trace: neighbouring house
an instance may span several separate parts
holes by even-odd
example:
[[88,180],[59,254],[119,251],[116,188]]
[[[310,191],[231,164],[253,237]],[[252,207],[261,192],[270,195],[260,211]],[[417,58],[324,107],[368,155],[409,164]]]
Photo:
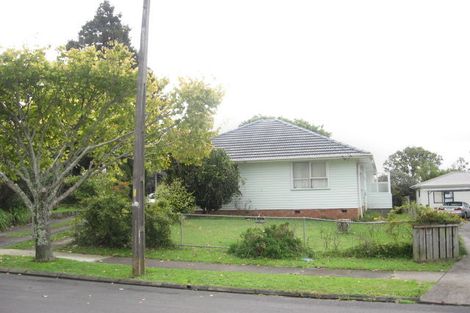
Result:
[[236,197],[222,208],[224,213],[245,215],[286,216],[297,216],[352,219],[360,217],[368,209],[390,209],[392,205],[389,176],[380,176],[386,180],[379,182],[377,171],[372,154],[334,140],[298,126],[276,119],[259,120],[215,137],[213,143],[215,147],[224,149],[233,161],[237,163],[242,178],[241,195]]
[[442,206],[444,202],[462,201],[470,203],[470,172],[452,172],[417,184],[411,187],[411,188],[416,190],[416,195],[417,203],[424,205],[427,205],[434,208]]

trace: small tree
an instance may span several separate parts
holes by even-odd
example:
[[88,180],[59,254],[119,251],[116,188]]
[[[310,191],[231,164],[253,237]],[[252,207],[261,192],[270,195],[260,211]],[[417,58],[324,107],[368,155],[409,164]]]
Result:
[[67,49],[78,48],[83,48],[92,45],[100,50],[104,48],[111,48],[117,42],[124,44],[135,55],[136,53],[131,44],[129,35],[130,29],[128,26],[121,23],[121,14],[114,14],[114,7],[106,0],[100,4],[93,19],[85,23],[79,33],[77,41],[71,39],[66,46]]
[[237,165],[231,161],[229,157],[224,150],[218,149],[214,149],[207,158],[203,160],[200,166],[190,165],[190,166],[174,162],[167,172],[168,174],[168,180],[172,181],[179,178],[184,182],[186,189],[195,196],[196,203],[204,212],[215,211],[221,208],[223,204],[227,203],[231,200],[233,196],[240,193],[239,189],[240,177]]

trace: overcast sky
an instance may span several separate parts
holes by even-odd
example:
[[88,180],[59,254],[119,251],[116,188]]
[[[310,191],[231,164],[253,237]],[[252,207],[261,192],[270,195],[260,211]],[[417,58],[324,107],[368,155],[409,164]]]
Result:
[[[460,156],[470,159],[470,1],[395,1],[231,0],[151,0],[149,65],[158,75],[172,78],[186,76],[203,79],[210,83],[223,86],[225,97],[216,116],[216,125],[222,132],[234,128],[242,121],[256,114],[301,118],[324,127],[338,140],[373,153],[379,168],[390,154],[407,146],[420,146],[444,156],[444,166],[449,166]],[[0,47],[57,47],[76,37],[82,25],[93,17],[101,0],[17,0],[2,1],[0,13]],[[139,47],[142,1],[111,0],[117,11],[122,13],[124,23],[129,25],[134,46]]]

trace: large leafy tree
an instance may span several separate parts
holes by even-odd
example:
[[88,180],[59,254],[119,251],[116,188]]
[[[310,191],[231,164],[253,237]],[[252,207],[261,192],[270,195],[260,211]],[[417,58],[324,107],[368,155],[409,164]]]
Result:
[[303,119],[293,119],[293,120],[283,117],[277,117],[262,115],[255,115],[249,119],[242,122],[239,126],[242,126],[259,120],[266,119],[277,119],[282,120],[287,122],[312,131],[320,134],[324,136],[329,137],[331,136],[331,133],[327,131],[323,128],[323,125],[318,126],[307,121]]
[[182,180],[187,190],[193,194],[197,205],[205,212],[218,210],[225,204],[231,200],[233,196],[240,193],[239,189],[240,177],[237,165],[231,160],[224,150],[218,149],[214,149],[207,158],[204,159],[200,165],[190,165],[184,164],[175,160],[166,172],[168,181]]
[[114,13],[115,8],[106,0],[100,4],[93,19],[84,24],[78,35],[78,40],[70,40],[66,46],[67,49],[78,48],[83,48],[87,46],[93,45],[98,49],[109,48],[113,46],[115,41],[126,45],[135,55],[135,51],[131,44],[129,33],[130,29],[127,25],[123,25],[121,21],[122,15]]
[[404,149],[396,152],[388,157],[384,164],[384,169],[391,174],[391,186],[394,205],[401,205],[403,197],[408,197],[413,200],[415,199],[415,192],[409,188],[415,184],[443,174],[439,167],[442,161],[442,157],[421,147],[407,147]]
[[[0,179],[19,195],[33,215],[33,231],[37,260],[46,261],[53,257],[50,238],[49,217],[52,209],[73,192],[90,176],[116,164],[130,155],[133,135],[136,70],[133,55],[124,45],[118,44],[114,48],[98,50],[93,46],[78,50],[62,51],[55,61],[47,61],[44,50],[8,50],[0,56]],[[185,146],[188,152],[185,156],[186,161],[197,160],[209,153],[213,113],[221,99],[221,92],[197,81],[181,81],[177,87],[169,89],[167,80],[159,80],[150,74],[147,86],[147,115],[146,120],[147,138],[150,145],[148,160],[154,160],[155,166],[168,164],[168,155],[174,151],[174,156],[181,156]],[[66,179],[86,156],[91,160],[86,167],[82,168],[78,179],[71,185],[66,185]]]

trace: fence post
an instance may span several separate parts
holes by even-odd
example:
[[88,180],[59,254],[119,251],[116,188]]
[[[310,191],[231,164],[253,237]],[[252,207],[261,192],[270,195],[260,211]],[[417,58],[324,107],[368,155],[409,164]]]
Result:
[[183,247],[183,218],[181,215],[180,220],[180,247]]
[[306,244],[306,219],[307,218],[303,217],[303,237],[304,247],[308,246]]

